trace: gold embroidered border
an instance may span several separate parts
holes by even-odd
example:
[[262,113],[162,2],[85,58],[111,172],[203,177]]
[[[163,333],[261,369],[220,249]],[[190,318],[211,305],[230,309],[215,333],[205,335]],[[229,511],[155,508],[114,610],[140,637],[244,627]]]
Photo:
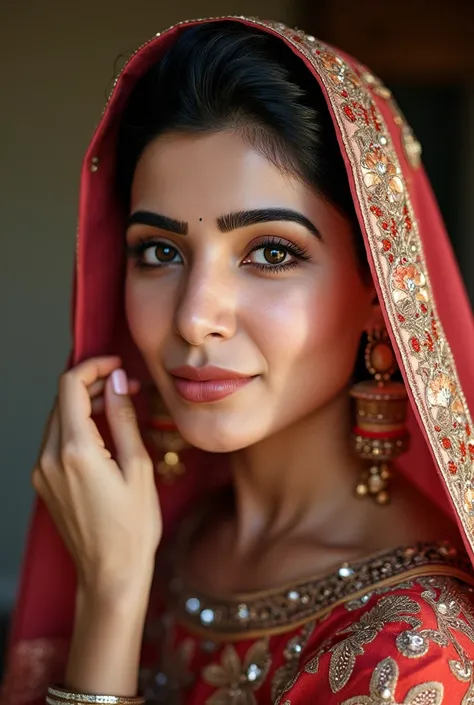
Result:
[[201,638],[219,643],[233,642],[260,638],[264,636],[271,636],[285,633],[298,628],[312,621],[319,621],[338,607],[350,601],[355,601],[380,589],[394,587],[409,580],[425,577],[443,577],[454,578],[474,588],[474,575],[446,566],[425,566],[420,568],[415,568],[400,575],[377,582],[368,588],[360,589],[318,610],[304,618],[294,622],[284,624],[278,627],[253,629],[244,632],[240,631],[233,631],[223,632],[202,627],[183,618],[177,620],[177,622],[183,624],[189,632]]
[[248,638],[268,634],[283,633],[312,619],[319,619],[340,604],[354,601],[369,594],[377,587],[387,585],[398,585],[407,580],[422,575],[449,575],[474,585],[470,561],[466,553],[458,551],[448,543],[428,543],[402,547],[378,553],[355,562],[342,564],[328,574],[313,576],[272,589],[223,596],[204,593],[195,589],[177,570],[170,581],[168,602],[174,617],[193,632],[223,641]]

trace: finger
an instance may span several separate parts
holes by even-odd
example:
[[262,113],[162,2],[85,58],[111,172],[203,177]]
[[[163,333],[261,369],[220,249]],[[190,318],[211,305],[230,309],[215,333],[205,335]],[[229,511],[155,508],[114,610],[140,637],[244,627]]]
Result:
[[[104,395],[100,395],[91,400],[92,415],[97,415],[101,414],[105,412],[105,400]],[[132,379],[129,382],[129,395],[132,396],[136,395],[139,391],[141,386],[140,381]],[[105,387],[105,382],[103,386]]]
[[[103,413],[105,410],[105,402],[104,397],[105,381],[101,380],[93,384],[88,390],[91,398],[92,415],[97,415]],[[129,381],[128,392],[130,396],[134,396],[140,391],[141,383],[135,379],[130,379]]]
[[100,394],[102,394],[105,387],[105,379],[100,379],[98,380],[97,380],[89,386],[87,390],[89,395],[91,399],[99,395]]
[[85,443],[89,440],[87,421],[91,412],[91,403],[88,388],[96,382],[109,376],[111,372],[119,367],[121,360],[117,357],[93,358],[82,363],[70,370],[61,377],[59,387],[59,405],[61,422],[62,442],[66,443],[71,440],[79,443]]
[[117,461],[126,478],[131,476],[137,469],[142,469],[151,462],[142,440],[133,403],[128,392],[128,380],[125,372],[120,369],[113,372],[107,381],[105,391],[105,402],[107,417],[117,452]]

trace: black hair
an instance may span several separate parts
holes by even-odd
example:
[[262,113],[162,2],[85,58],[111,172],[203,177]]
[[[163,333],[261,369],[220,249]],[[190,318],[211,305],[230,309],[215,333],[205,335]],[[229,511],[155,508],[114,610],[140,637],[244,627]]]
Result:
[[141,154],[150,141],[165,132],[206,133],[227,129],[239,130],[252,146],[283,170],[298,176],[342,212],[353,225],[357,251],[362,264],[366,260],[343,160],[325,100],[314,78],[298,56],[278,38],[231,20],[200,25],[184,30],[162,59],[139,80],[128,101],[119,131],[117,176],[120,196],[124,205],[128,205],[134,171]]

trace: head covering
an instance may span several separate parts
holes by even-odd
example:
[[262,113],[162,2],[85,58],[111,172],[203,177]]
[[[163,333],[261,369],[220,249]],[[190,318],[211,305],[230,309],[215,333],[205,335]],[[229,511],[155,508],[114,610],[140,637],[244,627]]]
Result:
[[[445,228],[420,159],[420,147],[387,88],[368,69],[350,56],[282,23],[226,17],[276,36],[298,55],[315,78],[327,102],[344,162],[378,297],[409,396],[410,450],[396,463],[401,470],[456,521],[470,557],[474,560],[474,438],[469,408],[474,408],[474,331],[471,309]],[[73,346],[71,365],[97,354],[122,354],[127,372],[140,376],[143,370],[128,334],[123,308],[123,248],[117,246],[124,233],[124,214],[117,202],[114,188],[116,139],[122,111],[137,80],[162,56],[185,28],[211,20],[187,21],[157,35],[134,53],[119,75],[84,160],[81,178],[77,251],[73,311]],[[43,505],[38,502],[31,527],[11,639],[11,646],[2,704],[33,702],[42,696],[49,681],[53,680],[65,657],[65,645],[72,628],[75,588],[74,568]],[[198,468],[193,466],[174,488],[161,492],[165,523],[170,523],[180,504],[195,497]]]

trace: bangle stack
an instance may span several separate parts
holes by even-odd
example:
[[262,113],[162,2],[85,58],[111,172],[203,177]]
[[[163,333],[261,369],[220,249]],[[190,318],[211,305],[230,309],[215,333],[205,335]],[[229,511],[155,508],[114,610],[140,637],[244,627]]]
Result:
[[55,686],[49,688],[46,697],[46,701],[47,705],[144,705],[145,700],[142,696],[130,697],[121,697],[112,695],[77,693]]

